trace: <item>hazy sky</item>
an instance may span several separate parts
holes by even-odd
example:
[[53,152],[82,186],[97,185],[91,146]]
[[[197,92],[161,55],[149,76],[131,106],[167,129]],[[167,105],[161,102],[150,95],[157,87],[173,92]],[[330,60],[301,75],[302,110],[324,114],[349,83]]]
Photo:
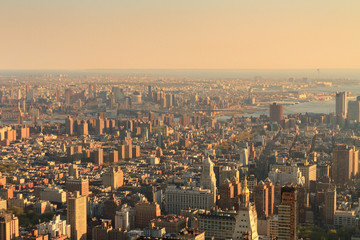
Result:
[[261,69],[274,68],[278,69],[295,68],[360,68],[360,0],[191,0],[0,0],[0,69],[76,69],[99,68],[234,68],[247,69],[252,68]]

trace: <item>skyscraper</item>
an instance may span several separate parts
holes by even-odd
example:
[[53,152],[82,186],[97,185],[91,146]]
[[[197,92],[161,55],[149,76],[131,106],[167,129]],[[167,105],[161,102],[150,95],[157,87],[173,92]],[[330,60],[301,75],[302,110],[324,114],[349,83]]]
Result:
[[277,105],[276,103],[272,103],[274,104],[270,105],[270,120],[271,122],[275,122],[280,123],[284,118],[283,109],[283,105]]
[[336,113],[337,117],[339,117],[343,119],[345,119],[347,115],[347,92],[337,92],[336,95]]
[[333,225],[334,223],[334,218],[336,210],[337,201],[336,196],[337,196],[336,191],[336,187],[332,186],[333,187],[329,187],[325,192],[325,208],[324,206],[325,217],[324,222],[327,224]]
[[103,151],[103,149],[101,148],[97,148],[96,150],[91,153],[91,157],[93,162],[95,165],[99,165],[99,166],[103,165],[104,156]]
[[216,199],[216,177],[214,171],[214,165],[212,161],[211,161],[209,157],[208,157],[204,160],[203,165],[203,167],[200,181],[201,187],[204,189],[209,189],[214,195],[214,199]]
[[119,87],[116,86],[112,87],[112,92],[116,102],[117,102],[121,100],[125,97],[123,93],[123,90]]
[[0,239],[3,240],[11,240],[16,239],[19,235],[19,222],[18,218],[14,215],[9,213],[5,213],[3,210],[1,213],[0,211]]
[[246,147],[242,147],[239,152],[240,156],[240,163],[244,166],[248,166],[249,162],[249,148],[246,144]]
[[274,199],[275,189],[274,185],[269,178],[266,178],[264,181],[265,184],[268,190],[268,214],[271,215],[274,213]]
[[226,179],[221,185],[219,188],[219,193],[220,199],[218,199],[218,207],[224,210],[227,209],[231,209],[235,208],[236,209],[239,207],[241,191],[241,183],[237,180],[230,181],[229,179]]
[[152,96],[152,86],[149,85],[148,88],[148,98],[151,98]]
[[29,92],[30,88],[30,86],[28,85],[26,85],[26,94],[25,95],[27,96]]
[[267,187],[263,181],[260,181],[256,187],[255,185],[255,190],[254,194],[255,198],[255,203],[257,214],[259,218],[264,218],[268,216],[269,214],[268,207],[269,209],[269,192]]
[[166,106],[167,108],[171,108],[173,105],[172,99],[173,99],[172,95],[173,94],[170,93],[166,94],[165,99],[166,97]]
[[354,121],[359,122],[360,120],[360,96],[359,98],[358,96],[356,101],[349,101],[348,104],[348,119]]
[[88,94],[90,99],[95,98],[94,90],[94,86],[91,84],[89,85]]
[[96,134],[98,135],[102,135],[103,133],[104,127],[105,129],[105,124],[104,119],[99,116],[98,117],[96,120]]
[[66,121],[65,119],[65,124],[66,134],[71,135],[75,134],[74,133],[74,120],[71,116],[67,116]]
[[71,88],[67,88],[66,90],[65,88],[65,105],[70,106],[68,105],[72,105],[71,104],[72,89]]
[[79,126],[78,127],[78,135],[88,135],[88,124],[86,120],[82,120]]
[[115,218],[115,227],[116,229],[120,228],[124,230],[130,230],[130,208],[125,204],[124,204],[121,209],[122,210],[116,211]]
[[358,165],[359,165],[358,161],[359,151],[354,148],[356,147],[352,146],[352,147],[345,145],[338,145],[332,154],[333,156],[332,177],[336,184],[344,184],[351,180],[351,178],[357,174],[358,172]]
[[87,178],[75,179],[76,178],[69,177],[66,181],[66,190],[69,192],[74,192],[72,193],[79,192],[80,195],[84,196],[88,196],[89,194],[89,181]]
[[29,88],[28,92],[26,94],[26,100],[28,101],[32,101],[34,98],[34,89],[33,88]]
[[278,207],[278,240],[297,240],[297,191],[295,187],[291,186],[285,186],[281,188],[281,203]]
[[71,227],[71,240],[86,240],[87,232],[87,197],[85,196],[80,196],[80,192],[75,192],[75,195],[71,197],[68,199],[67,220]]
[[19,101],[22,97],[21,90],[19,87],[18,92],[18,99]]
[[112,167],[109,171],[103,174],[103,185],[106,187],[111,187],[112,190],[116,190],[117,189],[123,185],[123,173],[120,168],[121,167]]

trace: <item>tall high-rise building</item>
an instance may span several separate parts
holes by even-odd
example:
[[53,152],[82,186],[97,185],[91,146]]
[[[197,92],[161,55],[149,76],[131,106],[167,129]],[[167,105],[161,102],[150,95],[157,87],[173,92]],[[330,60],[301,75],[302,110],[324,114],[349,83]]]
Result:
[[337,92],[336,95],[336,115],[339,117],[344,118],[342,119],[346,118],[347,114],[347,92]]
[[216,177],[214,171],[214,165],[212,161],[211,161],[209,157],[208,157],[204,160],[203,165],[202,172],[200,182],[201,187],[204,189],[209,189],[214,195],[214,199],[216,199]]
[[1,211],[0,214],[0,240],[10,240],[17,239],[17,238],[19,235],[19,221],[17,217],[15,215],[7,213],[3,211]]
[[116,229],[120,228],[124,230],[129,230],[135,228],[135,208],[132,207],[126,204],[124,204],[120,207],[122,208],[118,211],[116,211],[115,218],[115,227]]
[[26,93],[26,101],[32,101],[34,98],[34,90],[35,89],[31,88],[30,87],[29,92]]
[[115,101],[117,102],[121,100],[125,97],[123,91],[120,87],[114,86],[113,88],[112,86],[112,91]]
[[73,196],[68,199],[67,212],[67,220],[71,227],[71,240],[86,240],[87,234],[87,197],[85,196],[81,196],[79,192],[75,192],[74,196]]
[[75,134],[74,133],[74,120],[71,116],[67,116],[67,118],[65,120],[65,126],[66,134],[71,135]]
[[97,149],[91,153],[91,158],[93,162],[95,165],[99,165],[99,166],[103,165],[104,156],[103,151],[103,149],[101,148],[99,148]]
[[98,135],[102,135],[103,133],[103,131],[105,127],[105,123],[104,119],[99,116],[98,117],[96,120],[96,134]]
[[80,124],[79,126],[78,124],[78,135],[88,135],[88,124],[86,120],[82,120]]
[[267,187],[263,181],[260,181],[257,186],[255,186],[254,196],[256,209],[258,217],[263,219],[267,217],[269,214],[269,209],[268,211],[269,203],[269,192]]
[[336,184],[344,184],[350,181],[352,177],[356,175],[358,173],[358,169],[359,161],[358,162],[359,155],[359,151],[354,148],[356,147],[352,146],[352,147],[345,145],[339,145],[334,150],[332,154],[333,156],[332,177]]
[[132,144],[128,144],[126,145],[125,146],[125,159],[132,159],[133,157],[133,151]]
[[148,88],[148,96],[147,94],[148,98],[152,98],[152,86],[149,85]]
[[173,105],[172,99],[173,99],[172,95],[173,94],[169,93],[168,94],[167,93],[165,97],[166,99],[166,108],[171,108]]
[[266,178],[264,181],[265,184],[268,190],[268,214],[271,215],[274,213],[274,199],[275,189],[274,185],[269,178]]
[[116,211],[115,220],[115,227],[116,229],[120,228],[126,230],[130,230],[129,216],[129,212],[124,210],[119,210],[121,211]]
[[284,109],[283,105],[277,105],[276,103],[272,103],[274,104],[270,105],[270,121],[280,123],[284,118],[283,107]]
[[250,202],[250,192],[247,185],[247,181],[245,178],[244,185],[242,191],[242,198],[241,205],[238,211],[237,212],[235,227],[233,235],[233,239],[243,239],[258,240],[259,238],[257,230],[257,215],[254,203]]
[[109,153],[108,157],[108,161],[111,163],[117,163],[119,160],[119,152],[117,150],[113,150]]
[[70,192],[78,192],[83,196],[88,196],[89,194],[89,181],[86,177],[86,179],[76,179],[71,177],[66,180],[66,190]]
[[348,119],[354,121],[359,122],[360,120],[360,96],[359,98],[358,96],[356,101],[349,101],[348,104]]
[[220,199],[218,199],[218,205],[221,209],[225,210],[227,209],[232,210],[233,208],[238,209],[240,201],[241,189],[241,183],[237,180],[229,181],[231,180],[227,179],[221,185],[218,190],[219,190],[219,195]]
[[247,146],[242,148],[241,148],[239,152],[240,158],[240,163],[244,166],[248,166],[249,162],[249,147]]
[[134,104],[141,104],[142,102],[142,94],[140,92],[136,91],[132,94],[131,99],[131,103]]
[[72,105],[71,104],[72,89],[71,88],[67,88],[66,90],[65,88],[65,105],[70,106],[68,105]]
[[325,198],[324,215],[325,217],[324,222],[327,224],[333,225],[334,223],[334,218],[336,210],[337,202],[336,195],[337,197],[336,191],[336,187],[332,186],[333,187],[329,187],[326,191],[325,189]]
[[298,219],[297,212],[297,191],[295,187],[291,186],[285,186],[281,188],[281,203],[278,207],[278,240],[297,240],[297,223]]
[[90,99],[95,98],[94,90],[94,86],[91,84],[89,84],[88,95]]
[[121,167],[112,167],[109,171],[105,172],[102,177],[103,179],[103,185],[106,187],[111,187],[112,190],[116,190],[117,189],[123,185],[123,173],[120,168]]
[[22,97],[21,90],[19,87],[18,92],[18,99],[19,101]]

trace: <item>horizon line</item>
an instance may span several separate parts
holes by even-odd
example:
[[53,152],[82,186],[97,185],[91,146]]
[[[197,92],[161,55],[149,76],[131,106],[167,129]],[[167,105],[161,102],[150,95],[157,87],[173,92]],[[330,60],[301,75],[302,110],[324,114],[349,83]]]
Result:
[[340,67],[336,68],[326,67],[322,68],[318,67],[320,68],[42,68],[30,68],[8,69],[0,69],[0,71],[94,71],[103,70],[101,71],[122,70],[241,70],[245,71],[252,70],[268,70],[272,71],[277,70],[283,71],[284,70],[360,70],[360,66],[359,68],[344,68]]

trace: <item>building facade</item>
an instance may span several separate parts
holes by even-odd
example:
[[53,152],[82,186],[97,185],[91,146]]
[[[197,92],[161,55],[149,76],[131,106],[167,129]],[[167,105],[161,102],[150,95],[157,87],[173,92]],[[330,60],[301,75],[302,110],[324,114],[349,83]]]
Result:
[[69,223],[71,227],[71,240],[86,240],[87,234],[87,197],[85,196],[81,196],[79,192],[77,191],[74,195],[68,199],[67,221],[68,225]]
[[278,207],[278,240],[297,240],[297,224],[298,220],[297,211],[297,191],[295,187],[290,186],[286,186],[281,188],[281,203]]
[[197,187],[193,188],[189,187],[183,187],[179,188],[175,186],[168,186],[166,189],[165,194],[166,210],[168,213],[179,214],[182,209],[195,208],[201,209],[210,210],[214,207],[216,202],[214,198],[214,194],[210,190],[206,189],[202,189]]

